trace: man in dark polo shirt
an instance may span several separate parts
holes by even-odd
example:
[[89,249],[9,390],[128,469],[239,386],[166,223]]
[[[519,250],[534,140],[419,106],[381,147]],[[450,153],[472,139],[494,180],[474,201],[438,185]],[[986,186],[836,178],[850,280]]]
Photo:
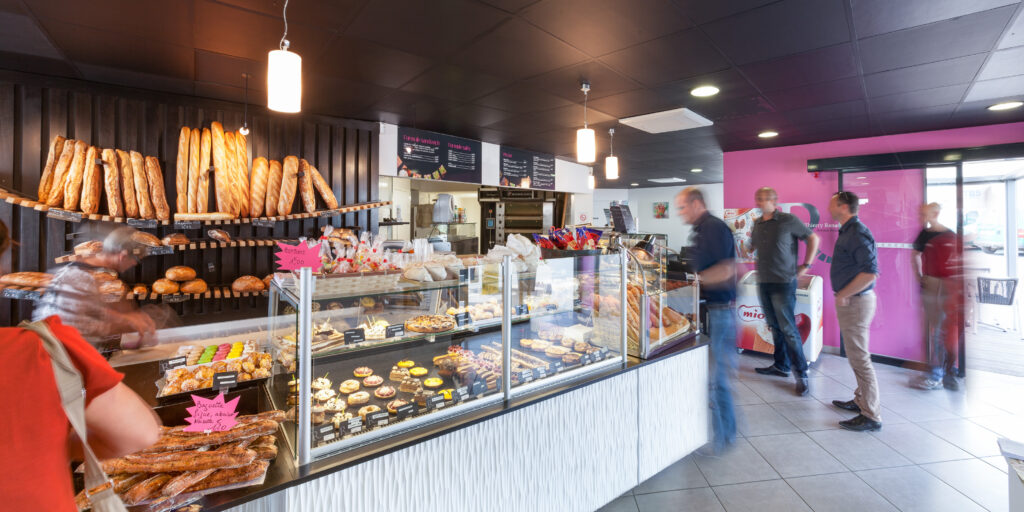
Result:
[[835,245],[830,275],[834,295],[836,312],[843,343],[849,363],[856,377],[857,385],[853,399],[848,401],[833,400],[834,406],[859,413],[856,417],[838,423],[845,429],[856,431],[876,431],[881,429],[881,410],[878,383],[869,352],[869,339],[870,327],[876,308],[876,298],[873,288],[879,272],[876,247],[872,232],[858,220],[859,197],[851,192],[844,191],[836,194],[830,199],[829,210],[833,218],[841,224]]
[[710,327],[712,368],[711,394],[715,452],[720,452],[736,442],[736,423],[733,404],[731,377],[735,370],[737,357],[735,313],[733,309],[736,293],[735,245],[732,233],[724,221],[711,215],[707,210],[702,194],[699,189],[690,187],[679,193],[675,199],[678,215],[693,227],[692,242],[693,267],[697,271],[702,296],[706,302]]
[[[807,371],[808,367],[795,317],[797,278],[806,274],[817,251],[819,239],[800,219],[793,215],[777,209],[778,194],[771,187],[761,187],[755,194],[755,201],[762,214],[754,223],[751,242],[756,253],[759,299],[765,319],[771,331],[774,344],[774,365],[754,369],[761,374],[788,377],[791,365],[796,381],[796,395],[803,396],[809,392]],[[804,240],[807,246],[803,263],[797,266],[798,240]]]

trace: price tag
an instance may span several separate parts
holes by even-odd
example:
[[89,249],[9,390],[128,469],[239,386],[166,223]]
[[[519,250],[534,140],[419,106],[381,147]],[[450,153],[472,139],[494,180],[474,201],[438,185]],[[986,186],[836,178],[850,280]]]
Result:
[[352,434],[356,434],[362,432],[363,428],[363,421],[361,417],[357,416],[339,424],[339,431],[341,435]]
[[592,355],[588,354],[584,354],[581,358],[580,363],[585,366],[593,363]]
[[456,324],[461,327],[472,323],[472,320],[468,312],[462,312],[464,313],[459,313],[455,315]]
[[519,380],[520,384],[525,384],[534,381],[534,374],[532,370],[525,370],[519,373]]
[[170,370],[181,367],[186,366],[187,360],[187,356],[178,356],[180,357],[171,358],[159,361],[160,372],[164,373],[168,370]]
[[519,304],[521,305],[517,305],[515,310],[515,314],[520,316],[524,316],[529,314],[529,309],[528,305],[524,304]]
[[390,325],[386,327],[386,338],[405,337],[405,329],[404,324],[396,324],[394,325]]
[[552,373],[559,373],[564,370],[564,364],[560,361],[553,363],[552,367]]
[[312,431],[316,442],[325,443],[335,440],[337,436],[334,427],[332,423],[328,423],[317,427]]
[[221,391],[222,392],[237,385],[237,380],[238,372],[231,371],[233,372],[225,372],[215,373],[213,376],[213,388]]
[[174,223],[174,228],[184,230],[197,230],[201,229],[201,222],[197,220],[188,221],[184,221],[176,220]]
[[366,422],[368,426],[373,427],[379,427],[388,425],[390,420],[388,411],[381,411],[374,413],[366,415]]
[[270,228],[275,228],[276,221],[268,219],[262,218],[258,218],[256,219],[252,219],[251,223],[253,227]]
[[443,395],[435,395],[427,399],[425,405],[425,410],[428,411],[434,410],[441,409],[445,407],[445,403]]
[[458,402],[465,402],[470,398],[470,394],[469,389],[465,386],[456,389],[454,395],[453,393],[453,398]]
[[351,329],[344,331],[344,335],[345,343],[348,344],[359,343],[365,341],[364,329],[360,328]]
[[191,297],[187,294],[177,294],[166,294],[161,296],[162,303],[179,303],[187,301]]
[[536,368],[534,369],[533,370],[533,377],[536,379],[542,379],[546,377],[547,375],[547,371],[543,368]]
[[162,246],[149,248],[147,251],[149,255],[165,255],[174,253],[174,246],[164,245]]
[[463,268],[459,270],[459,282],[462,283],[469,281],[469,268]]
[[0,293],[1,297],[15,299],[33,299],[42,296],[39,292],[32,290],[28,290],[5,288]]
[[126,222],[130,226],[138,228],[151,229],[155,229],[158,225],[156,219],[144,219],[128,218]]
[[411,417],[415,412],[415,405],[411,403],[398,407],[396,410],[396,419],[401,420]]
[[79,212],[74,212],[58,209],[49,209],[47,212],[47,217],[69,222],[81,222],[83,219],[83,214]]
[[477,381],[472,384],[471,391],[470,391],[472,395],[477,396],[483,395],[486,391],[486,383],[482,381]]

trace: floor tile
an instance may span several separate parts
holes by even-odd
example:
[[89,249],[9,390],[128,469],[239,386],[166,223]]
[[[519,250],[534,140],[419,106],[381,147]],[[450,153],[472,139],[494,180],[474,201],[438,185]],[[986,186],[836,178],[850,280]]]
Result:
[[866,483],[903,512],[984,512],[983,508],[938,478],[917,466],[890,468],[862,471],[857,473]]
[[883,390],[881,400],[883,404],[905,418],[913,422],[931,421],[956,418],[957,416],[950,411],[912,394],[905,392],[887,393]]
[[815,400],[811,394],[800,396],[795,394],[795,380],[791,378],[777,378],[774,380],[762,381],[748,381],[747,385],[755,393],[767,403],[802,401],[810,401]]
[[709,486],[693,459],[692,455],[675,463],[639,485],[634,492],[638,494],[705,487]]
[[598,510],[597,512],[638,512],[637,503],[632,495],[623,496],[616,499]]
[[842,414],[831,403],[827,405],[817,400],[803,402],[789,402],[772,404],[773,408],[798,428],[803,431],[839,429],[838,422],[849,418],[850,414]]
[[[971,418],[970,421],[976,423],[1000,436],[1020,441],[1024,440],[1024,416],[1014,415],[998,415],[994,416],[988,416]],[[1024,400],[1024,398],[1018,397],[1018,399]]]
[[853,397],[853,389],[830,377],[824,376],[809,378],[810,395],[829,404],[834,399],[839,399],[846,400]]
[[1008,464],[1004,456],[992,456],[990,457],[985,457],[980,459],[991,465],[1005,474],[1008,472]]
[[694,460],[709,484],[713,486],[776,479],[781,478],[746,439],[738,439],[735,445],[720,456],[694,455]]
[[826,430],[806,433],[807,435],[850,469],[854,471],[868,469],[910,465],[910,461],[868,433],[839,430]]
[[969,418],[982,416],[1003,415],[1009,412],[989,403],[982,398],[943,390],[926,391],[920,390],[916,395],[929,402],[952,412],[957,416]]
[[786,479],[789,484],[815,512],[897,512],[896,508],[853,473],[848,472]]
[[907,423],[907,424],[885,425],[881,431],[872,433],[875,437],[916,464],[928,463],[973,458],[972,455],[915,424]]
[[811,511],[797,493],[784,480],[773,480],[775,481],[756,482],[715,487],[714,491],[728,512],[748,512],[752,511],[765,512],[786,512]]
[[711,488],[696,489],[673,491],[645,494],[636,496],[636,502],[638,506],[639,512],[663,512],[667,511],[680,512],[724,512],[725,510]]
[[733,391],[733,397],[734,403],[736,406],[762,404],[766,403],[743,382],[737,379],[738,380],[733,381],[734,386]]
[[738,428],[744,437],[800,432],[800,430],[768,404],[740,406],[736,408]]
[[999,435],[967,419],[958,418],[956,419],[917,423],[923,428],[977,457],[983,457],[999,455],[1000,451],[997,442]]
[[784,478],[842,472],[847,471],[846,467],[833,457],[804,433],[756,437],[748,440],[768,463]]
[[951,461],[922,465],[921,467],[991,512],[1008,512],[1008,491],[1006,474],[978,459]]

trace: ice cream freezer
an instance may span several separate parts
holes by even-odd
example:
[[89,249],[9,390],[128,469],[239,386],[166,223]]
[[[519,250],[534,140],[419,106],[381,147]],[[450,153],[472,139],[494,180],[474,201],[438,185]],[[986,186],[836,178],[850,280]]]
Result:
[[[758,352],[771,354],[774,350],[773,336],[764,316],[758,293],[758,277],[756,270],[745,273],[738,285],[736,307],[739,348]],[[823,308],[823,281],[820,276],[806,275],[799,278],[796,293],[795,315],[796,325],[802,340],[804,353],[808,362],[816,361],[822,350],[823,338],[822,312]]]

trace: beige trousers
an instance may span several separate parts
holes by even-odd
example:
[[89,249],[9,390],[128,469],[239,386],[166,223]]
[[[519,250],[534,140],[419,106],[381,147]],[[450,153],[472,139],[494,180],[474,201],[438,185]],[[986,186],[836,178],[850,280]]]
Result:
[[854,401],[861,409],[861,414],[875,421],[881,421],[881,410],[879,388],[869,349],[870,326],[876,310],[876,296],[872,290],[860,295],[851,297],[847,306],[836,305],[837,317],[847,358],[857,380]]

